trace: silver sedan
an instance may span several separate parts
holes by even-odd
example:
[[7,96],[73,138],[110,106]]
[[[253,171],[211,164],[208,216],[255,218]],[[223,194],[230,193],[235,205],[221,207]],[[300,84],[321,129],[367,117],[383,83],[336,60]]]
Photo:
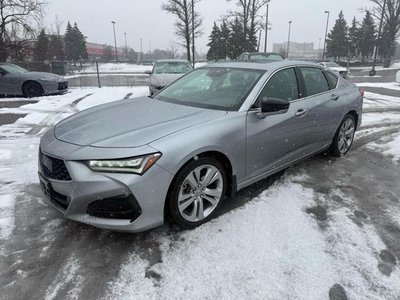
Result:
[[26,97],[38,97],[43,95],[47,95],[63,93],[68,90],[68,81],[64,78],[55,74],[43,72],[31,72],[23,68],[13,64],[3,63],[0,66],[0,95],[18,96],[22,95]]
[[356,86],[330,71],[316,64],[290,61],[281,61],[263,64],[235,63],[213,64],[194,70],[164,89],[155,96],[124,100],[95,107],[79,113],[61,122],[45,134],[41,140],[39,154],[39,177],[44,192],[52,205],[70,219],[104,228],[122,231],[138,232],[155,227],[168,220],[184,228],[193,228],[207,221],[215,215],[223,202],[239,190],[308,157],[328,149],[332,155],[339,156],[346,154],[351,147],[356,129],[360,126],[363,100],[363,93]]

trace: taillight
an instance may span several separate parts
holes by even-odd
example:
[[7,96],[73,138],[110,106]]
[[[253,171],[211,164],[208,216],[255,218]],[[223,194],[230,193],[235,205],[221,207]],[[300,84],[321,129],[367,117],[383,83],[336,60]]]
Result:
[[360,95],[363,97],[364,96],[364,92],[366,92],[361,88],[359,88]]

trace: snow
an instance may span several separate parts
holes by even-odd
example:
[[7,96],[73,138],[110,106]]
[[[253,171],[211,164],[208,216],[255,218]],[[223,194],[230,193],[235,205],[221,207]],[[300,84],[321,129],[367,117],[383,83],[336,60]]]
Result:
[[[122,72],[133,73],[145,73],[145,71],[151,71],[153,67],[152,65],[142,65],[123,63],[101,63],[103,64],[99,64],[99,72],[104,73],[118,73]],[[82,69],[81,73],[96,72],[97,72],[96,66],[95,64]]]
[[[161,244],[162,263],[151,265],[135,253],[123,264],[118,278],[109,284],[109,292],[108,299],[289,299],[327,299],[329,289],[336,283],[343,284],[350,299],[385,298],[394,298],[400,287],[400,271],[395,271],[390,278],[385,278],[378,272],[376,253],[385,246],[372,228],[366,227],[361,229],[349,219],[347,210],[339,209],[329,216],[329,231],[322,231],[312,215],[305,213],[306,209],[315,205],[316,192],[293,182],[297,177],[289,177],[271,187],[242,207],[226,214],[194,230],[181,233],[176,244],[165,236],[156,241]],[[154,284],[144,275],[149,271],[158,274],[159,280]],[[369,278],[364,278],[364,274],[368,274]]]
[[[395,82],[364,82],[362,83],[357,83],[356,85],[360,87],[367,87],[382,88],[394,90],[398,90],[400,91],[400,84]],[[399,94],[400,97],[400,92]]]
[[[380,151],[382,154],[391,156],[392,157],[394,162],[400,163],[400,134],[382,138],[379,140],[375,142],[369,144],[368,147],[375,150]],[[400,119],[400,113],[398,119],[399,121]]]

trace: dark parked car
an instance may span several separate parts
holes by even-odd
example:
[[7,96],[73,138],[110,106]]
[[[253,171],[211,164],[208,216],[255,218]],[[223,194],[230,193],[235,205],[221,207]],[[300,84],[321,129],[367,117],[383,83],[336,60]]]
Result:
[[192,228],[201,224],[213,217],[223,201],[237,191],[310,156],[329,149],[334,156],[341,156],[348,152],[352,144],[355,131],[361,124],[363,93],[355,85],[317,64],[284,60],[270,63],[217,63],[199,68],[182,77],[152,97],[123,100],[97,106],[79,113],[59,123],[41,138],[39,154],[39,174],[41,185],[50,202],[68,218],[99,227],[123,231],[139,232],[160,225],[166,217],[183,228]]
[[237,59],[238,61],[255,62],[261,63],[264,62],[277,61],[285,59],[280,55],[276,53],[272,52],[243,52]]
[[38,97],[43,95],[47,95],[63,93],[68,90],[68,81],[64,78],[56,74],[41,72],[31,72],[23,68],[13,64],[3,63],[0,66],[0,95],[20,96],[22,95],[26,97]]

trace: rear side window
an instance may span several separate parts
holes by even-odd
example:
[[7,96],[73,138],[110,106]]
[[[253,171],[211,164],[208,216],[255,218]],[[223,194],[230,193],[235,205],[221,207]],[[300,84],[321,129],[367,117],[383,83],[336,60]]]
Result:
[[304,81],[306,89],[307,96],[311,96],[317,94],[326,92],[330,90],[330,87],[326,78],[324,75],[322,70],[318,68],[304,67],[303,66],[300,70],[304,79]]
[[329,84],[330,89],[335,89],[337,85],[338,79],[336,76],[329,72],[324,72],[324,74],[325,74]]

